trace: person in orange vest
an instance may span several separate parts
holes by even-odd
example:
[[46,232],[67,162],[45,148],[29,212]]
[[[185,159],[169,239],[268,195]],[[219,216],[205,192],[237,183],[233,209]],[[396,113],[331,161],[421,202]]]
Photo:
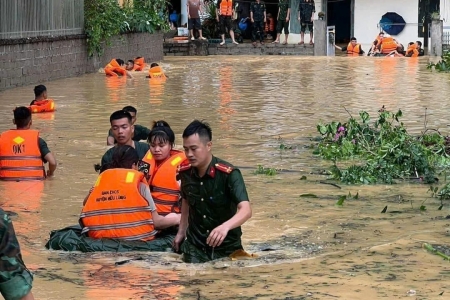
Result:
[[47,99],[47,90],[46,86],[42,85],[37,85],[39,86],[35,86],[34,90],[35,98],[32,102],[31,100],[30,106],[33,105],[37,105],[36,102],[39,102]]
[[363,51],[361,46],[358,42],[357,44],[357,39],[354,37],[353,36],[350,40],[350,42],[346,47],[342,47],[335,45],[335,48],[342,51],[346,51],[349,56],[352,55],[360,55],[364,54],[364,51]]
[[125,69],[128,71],[142,71],[145,66],[145,61],[143,57],[137,57],[133,60],[128,60],[125,66]]
[[377,49],[381,44],[382,39],[383,41],[384,36],[384,32],[380,32],[377,36],[372,44],[371,48],[369,49],[368,56],[370,55],[374,55]]
[[200,263],[231,256],[235,251],[243,250],[241,239],[242,234],[241,227],[252,215],[251,207],[243,178],[239,170],[227,162],[213,156],[211,152],[212,142],[212,132],[210,126],[204,122],[194,120],[183,130],[183,146],[187,159],[178,167],[178,175],[181,182],[181,193],[182,199],[181,218],[178,232],[173,243],[174,250],[183,252],[183,258],[184,262]]
[[225,45],[225,35],[227,28],[228,30],[233,43],[237,45],[239,44],[235,39],[233,27],[232,22],[232,16],[234,13],[233,0],[218,0],[217,5],[216,14],[216,18],[219,23],[221,31],[221,35],[222,41],[220,45]]
[[138,171],[138,167],[140,158],[136,150],[132,146],[124,145],[114,148],[112,159],[112,163],[103,169],[83,203],[83,208],[80,217],[80,224],[83,229],[82,232],[93,238],[115,238],[119,239],[149,241],[155,239],[158,230],[178,225],[180,221],[180,214],[170,213],[164,216],[158,214],[143,172]]
[[121,59],[116,58],[118,59],[113,59],[106,65],[104,69],[106,76],[126,76],[130,78],[134,78],[131,73],[126,70],[125,62]]
[[33,279],[33,275],[27,268],[23,260],[18,240],[11,220],[6,212],[0,208],[0,258],[2,262],[0,265],[0,292],[5,300],[6,299],[35,300],[32,291]]
[[145,173],[149,184],[153,199],[156,205],[157,210],[160,215],[166,215],[170,213],[181,213],[180,206],[180,188],[179,183],[176,178],[177,167],[186,159],[184,152],[174,149],[175,139],[175,134],[167,122],[161,120],[155,122],[149,135],[148,140],[150,148],[143,160],[145,167]]
[[162,80],[160,81],[165,81],[168,77],[163,71],[160,65],[156,63],[153,63],[150,65],[149,74],[146,78],[155,79]]
[[[14,181],[29,180],[42,180],[48,177],[53,176],[57,166],[56,160],[54,156],[50,151],[45,141],[39,137],[39,131],[30,129],[32,124],[31,110],[28,107],[17,107],[14,111],[14,122],[16,129],[12,129],[2,133],[0,136],[0,180],[10,180]],[[48,169],[46,173],[44,163],[48,163]]]

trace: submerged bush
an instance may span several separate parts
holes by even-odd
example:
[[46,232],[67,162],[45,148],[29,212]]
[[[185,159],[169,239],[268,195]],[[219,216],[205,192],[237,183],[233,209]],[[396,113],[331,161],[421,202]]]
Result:
[[351,116],[346,123],[334,122],[326,124],[320,124],[316,127],[323,138],[319,143],[314,153],[325,159],[333,161],[331,171],[333,178],[349,184],[360,183],[364,184],[383,183],[392,183],[397,179],[419,178],[428,183],[435,181],[435,176],[439,169],[445,167],[448,163],[447,146],[446,139],[437,132],[425,131],[421,136],[414,136],[409,134],[400,119],[402,115],[401,109],[396,114],[383,109],[379,110],[378,119],[371,124],[369,114],[364,111],[359,113],[359,120]]
[[441,56],[441,60],[435,64],[436,63],[430,63],[427,65],[427,69],[433,69],[433,67],[436,71],[443,72],[450,72],[450,52],[448,51],[447,51]]

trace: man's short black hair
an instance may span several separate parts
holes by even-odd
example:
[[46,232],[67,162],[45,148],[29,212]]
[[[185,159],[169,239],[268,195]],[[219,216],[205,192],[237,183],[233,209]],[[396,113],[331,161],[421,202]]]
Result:
[[183,132],[182,137],[185,138],[195,134],[198,134],[200,138],[201,139],[208,142],[212,140],[212,132],[211,128],[208,123],[204,122],[205,121],[194,120],[187,126]]
[[356,41],[357,40],[356,37],[351,37],[350,41]]
[[422,42],[421,41],[417,41],[417,44],[420,46],[418,47],[422,47]]
[[122,108],[122,110],[127,112],[129,113],[133,113],[137,114],[137,109],[135,107],[131,106],[126,106]]
[[129,60],[126,62],[134,64],[134,61],[133,60]]
[[124,61],[121,59],[117,58],[116,61],[120,66],[124,65]]
[[152,68],[158,66],[160,66],[156,63],[153,63],[149,66]]
[[29,123],[31,119],[31,112],[29,108],[22,106],[20,107],[16,107],[14,110],[14,121],[16,125],[17,128],[22,128],[26,127]]
[[123,110],[120,110],[113,112],[110,117],[110,122],[114,121],[115,120],[119,120],[125,118],[127,118],[130,124],[132,123],[132,117],[129,112]]
[[47,91],[46,87],[43,85],[38,85],[34,87],[34,93],[36,98],[40,96],[46,91]]

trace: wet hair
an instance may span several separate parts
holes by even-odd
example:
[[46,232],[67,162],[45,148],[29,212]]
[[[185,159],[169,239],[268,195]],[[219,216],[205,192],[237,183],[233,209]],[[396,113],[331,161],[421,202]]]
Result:
[[16,107],[13,112],[14,114],[14,121],[17,128],[23,128],[27,126],[31,120],[31,112],[29,108],[22,106],[20,107]]
[[350,41],[356,41],[357,39],[355,37],[351,37]]
[[203,141],[207,141],[208,142],[212,140],[212,131],[210,125],[204,121],[194,120],[187,126],[183,132],[182,137],[186,138],[192,135],[197,134]]
[[116,168],[120,168],[131,169],[133,165],[139,163],[139,156],[136,150],[132,146],[127,145],[117,146],[113,149],[112,157],[112,162],[102,166],[100,173],[106,170]]
[[413,42],[409,42],[408,45],[409,46],[413,45],[415,43]]
[[38,85],[34,87],[34,93],[36,98],[40,96],[46,91],[47,91],[47,88],[43,85]]
[[422,48],[422,42],[418,41],[416,41],[420,48],[421,46]]
[[126,106],[122,108],[122,110],[129,113],[133,113],[137,114],[137,109],[135,107],[131,106]]
[[132,123],[132,117],[130,113],[124,110],[120,110],[113,112],[110,117],[110,122],[114,121],[115,120],[119,120],[125,118],[127,118],[130,124]]
[[152,63],[150,66],[151,68],[153,67],[160,66],[156,63]]
[[385,33],[384,32],[380,32],[379,35],[380,37],[380,35],[384,35]]
[[171,146],[173,149],[175,142],[175,135],[173,131],[170,127],[168,123],[162,120],[161,120],[154,122],[151,132],[149,134],[148,139],[148,143],[152,143],[152,141],[158,141],[164,143],[168,142]]
[[123,60],[118,58],[116,58],[116,62],[121,66],[125,64]]
[[139,59],[143,57],[139,56],[134,59]]

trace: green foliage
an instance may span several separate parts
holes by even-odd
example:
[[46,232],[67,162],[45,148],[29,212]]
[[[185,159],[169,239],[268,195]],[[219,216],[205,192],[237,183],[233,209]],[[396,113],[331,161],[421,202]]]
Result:
[[262,174],[270,176],[276,175],[278,173],[276,169],[274,168],[266,168],[261,165],[258,165],[257,169],[254,172],[254,174],[259,175],[257,174]]
[[427,69],[434,69],[439,72],[450,72],[450,52],[448,51],[447,51],[441,56],[441,60],[439,62],[435,63],[430,63],[427,65]]
[[216,6],[215,1],[211,1],[206,4],[205,5],[205,18],[202,24],[202,32],[203,36],[209,39],[213,39],[219,37],[219,24],[216,18],[216,13],[217,9]]
[[133,4],[126,2],[123,8],[120,7],[117,0],[84,0],[85,22],[85,32],[87,36],[87,40],[88,52],[90,56],[98,55],[102,55],[104,46],[110,45],[111,38],[122,33],[128,33],[147,32],[152,33],[158,30],[165,30],[169,29],[166,12],[167,0],[134,0]]
[[[448,162],[446,139],[438,133],[424,133],[419,137],[410,135],[400,120],[402,116],[402,110],[394,113],[381,109],[377,118],[372,124],[368,112],[361,112],[358,119],[351,117],[346,123],[334,122],[318,125],[317,129],[323,137],[314,153],[325,159],[333,161],[331,171],[333,178],[349,184],[355,184],[394,183],[395,179],[421,178],[426,182],[433,182],[438,168],[445,166]],[[345,161],[342,167],[338,165],[338,161]]]

